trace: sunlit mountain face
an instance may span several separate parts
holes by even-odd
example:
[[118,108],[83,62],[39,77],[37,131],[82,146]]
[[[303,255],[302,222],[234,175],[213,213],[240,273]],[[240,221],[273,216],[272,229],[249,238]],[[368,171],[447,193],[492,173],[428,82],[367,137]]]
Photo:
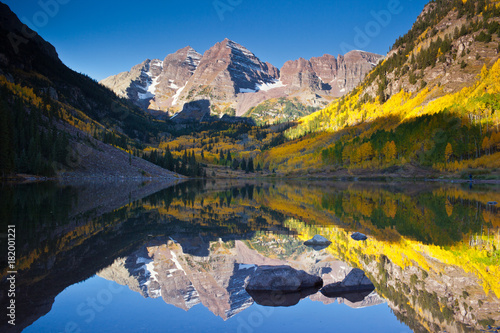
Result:
[[[134,310],[138,316],[160,312],[177,326],[186,321],[184,331],[194,331],[201,325],[212,325],[223,330],[237,330],[242,321],[248,322],[258,312],[268,327],[286,322],[285,317],[300,326],[304,317],[291,317],[282,311],[318,311],[322,313],[345,311],[344,321],[359,316],[370,318],[377,311],[384,313],[371,324],[379,324],[391,331],[439,331],[458,332],[485,329],[499,324],[499,244],[500,210],[491,202],[500,201],[499,188],[457,185],[291,182],[208,183],[194,182],[163,189],[159,184],[104,184],[68,185],[40,184],[2,188],[2,221],[15,222],[18,230],[18,301],[32,306],[18,308],[16,329],[31,332],[51,331],[46,327],[62,327],[69,321],[83,331],[90,331],[98,323],[110,329],[124,322],[131,330],[140,321],[124,314]],[[277,308],[266,308],[245,291],[245,283],[260,265],[287,265],[323,278],[325,285],[342,281],[354,267],[361,268],[376,287],[374,292],[362,296],[342,295],[329,299],[319,292]],[[332,241],[331,245],[318,251],[302,244],[318,233]],[[166,323],[157,318],[141,325],[154,331]],[[360,242],[349,237],[355,230],[367,234],[368,240]],[[7,268],[2,271],[4,287]],[[277,311],[266,317],[267,310]]]

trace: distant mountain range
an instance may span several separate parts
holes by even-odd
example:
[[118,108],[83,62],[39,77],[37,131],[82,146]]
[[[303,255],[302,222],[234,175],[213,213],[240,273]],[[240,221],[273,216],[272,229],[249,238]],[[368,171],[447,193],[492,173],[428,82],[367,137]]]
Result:
[[295,98],[306,106],[322,107],[336,97],[340,97],[354,89],[384,56],[362,51],[351,51],[344,56],[340,55],[336,58],[328,54],[308,60],[301,58],[294,61],[287,61],[281,70],[269,63],[263,62],[246,48],[226,38],[208,50],[202,55],[189,46],[169,55],[162,61],[158,59],[147,60],[133,67],[129,72],[124,72],[107,78],[99,82],[115,92],[118,96],[128,98],[146,110],[165,111],[172,115],[181,110],[184,104],[203,99],[209,100],[212,113],[219,114],[243,115],[251,108],[271,98]]

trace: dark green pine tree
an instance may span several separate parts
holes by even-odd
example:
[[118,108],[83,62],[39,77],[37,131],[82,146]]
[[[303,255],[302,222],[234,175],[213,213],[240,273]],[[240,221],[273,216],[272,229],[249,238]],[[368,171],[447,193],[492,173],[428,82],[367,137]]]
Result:
[[0,176],[2,176],[13,173],[15,168],[15,156],[14,152],[12,131],[13,127],[13,123],[10,111],[4,103],[0,103]]
[[219,153],[219,159],[221,164],[223,163],[224,159],[225,159],[223,150],[221,149]]
[[232,165],[232,169],[237,170],[240,165],[240,164],[237,159],[233,159]]
[[164,158],[165,160],[165,168],[171,171],[175,171],[175,162],[170,150],[169,146],[167,146]]
[[250,157],[247,164],[247,173],[253,173],[255,171],[254,168],[253,158],[251,157]]

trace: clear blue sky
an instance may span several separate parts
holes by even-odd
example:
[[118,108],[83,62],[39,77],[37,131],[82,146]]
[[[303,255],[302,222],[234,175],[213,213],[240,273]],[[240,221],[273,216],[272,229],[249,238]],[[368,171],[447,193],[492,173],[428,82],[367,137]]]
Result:
[[[128,1],[123,0],[3,0],[27,25],[56,47],[62,61],[74,70],[84,73],[98,80],[127,70],[146,59],[161,58],[179,49],[189,45],[202,54],[213,45],[227,37],[245,46],[263,61],[267,61],[279,68],[287,61],[302,57],[307,59],[327,53],[337,56],[350,49],[360,49],[385,55],[397,37],[406,34],[428,0],[347,0],[343,1],[325,0],[173,0]],[[382,12],[389,15],[372,15]]]

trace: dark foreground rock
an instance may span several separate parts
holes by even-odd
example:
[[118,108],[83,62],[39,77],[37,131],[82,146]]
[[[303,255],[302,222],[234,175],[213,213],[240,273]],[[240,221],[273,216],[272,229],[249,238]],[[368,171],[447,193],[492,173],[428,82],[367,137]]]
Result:
[[246,288],[247,291],[269,291],[298,292],[310,288],[315,288],[319,289],[323,285],[323,281],[321,277],[311,275],[303,271],[299,271],[287,266],[259,266],[250,278]]
[[356,302],[360,301],[374,290],[376,289],[373,284],[366,276],[364,272],[360,269],[354,268],[346,277],[342,282],[333,283],[326,286],[321,289],[321,293],[327,297],[333,298],[334,297],[342,297],[347,299],[352,302]]
[[356,232],[351,235],[351,238],[357,241],[363,241],[367,239],[367,236],[361,233],[357,232]]
[[247,290],[248,293],[256,303],[263,306],[274,307],[289,307],[298,304],[300,300],[314,294],[318,292],[319,288],[309,288],[296,292],[272,291],[255,291]]

